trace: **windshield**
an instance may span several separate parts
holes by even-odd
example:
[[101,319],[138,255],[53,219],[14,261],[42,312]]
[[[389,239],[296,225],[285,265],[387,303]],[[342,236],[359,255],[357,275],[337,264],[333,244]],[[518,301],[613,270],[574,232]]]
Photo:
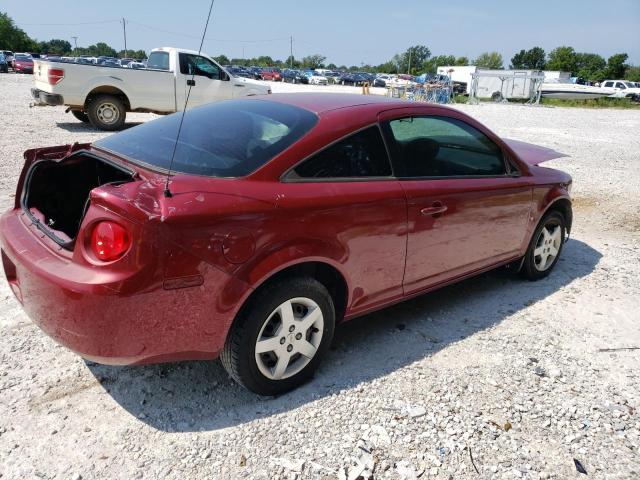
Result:
[[14,58],[16,59],[14,60],[31,60],[31,57],[27,55],[21,54],[16,54]]
[[[269,101],[240,99],[214,103],[193,109],[186,112],[172,168],[173,172],[218,177],[241,177],[253,172],[297,141],[317,123],[317,116],[309,111],[288,105]],[[96,142],[95,146],[121,155],[130,160],[168,171],[182,113],[177,113],[129,129]]]

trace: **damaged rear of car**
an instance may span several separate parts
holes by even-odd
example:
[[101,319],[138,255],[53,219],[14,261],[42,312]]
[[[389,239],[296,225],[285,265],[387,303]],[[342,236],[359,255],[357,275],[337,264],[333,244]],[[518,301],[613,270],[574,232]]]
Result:
[[[217,347],[205,325],[198,326],[198,321],[212,322],[202,314],[202,291],[197,289],[181,290],[186,286],[197,286],[206,280],[213,285],[210,292],[225,285],[229,275],[219,270],[203,267],[198,259],[175,243],[170,222],[163,221],[162,193],[164,176],[151,170],[146,170],[84,143],[29,150],[25,153],[25,164],[18,183],[14,207],[0,217],[0,245],[3,267],[10,287],[30,318],[52,338],[88,359],[109,364],[132,364],[163,360],[165,356],[177,359],[176,350],[188,358],[211,357]],[[189,329],[179,323],[183,317],[188,319]],[[195,271],[196,275],[182,276],[185,270]]]

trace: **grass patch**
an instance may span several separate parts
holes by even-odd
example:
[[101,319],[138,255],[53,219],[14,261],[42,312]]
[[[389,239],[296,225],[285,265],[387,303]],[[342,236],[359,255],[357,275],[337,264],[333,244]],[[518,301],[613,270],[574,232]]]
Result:
[[[632,109],[640,109],[640,103],[627,98],[612,98],[602,97],[604,98],[582,100],[556,99],[541,98],[540,103],[542,105],[565,107],[592,108],[609,108]],[[454,103],[467,103],[469,97],[462,95],[456,95],[454,98]],[[508,103],[517,104],[524,104],[529,100],[519,99],[511,99]],[[480,99],[481,103],[494,103],[489,99]]]

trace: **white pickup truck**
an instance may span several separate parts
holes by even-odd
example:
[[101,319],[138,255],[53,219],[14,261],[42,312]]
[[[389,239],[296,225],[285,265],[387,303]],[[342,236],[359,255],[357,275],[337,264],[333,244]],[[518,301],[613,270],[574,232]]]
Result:
[[636,101],[640,101],[640,88],[636,87],[634,83],[626,80],[604,80],[601,84],[601,86],[610,89],[614,89],[614,93],[608,96],[615,98],[630,98]]
[[233,76],[207,55],[193,51],[174,48],[158,48],[151,51],[145,70],[41,60],[34,60],[34,76],[35,86],[31,91],[36,105],[67,105],[76,118],[103,130],[118,130],[123,127],[127,111],[166,114],[183,110],[190,86],[188,108],[215,101],[253,95],[270,94],[271,88],[262,82]]

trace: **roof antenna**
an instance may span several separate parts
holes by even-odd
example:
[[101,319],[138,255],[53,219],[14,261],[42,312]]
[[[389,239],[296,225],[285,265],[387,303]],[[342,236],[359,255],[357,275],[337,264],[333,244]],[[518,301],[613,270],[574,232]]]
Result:
[[[177,133],[171,157],[163,192],[164,196],[168,198],[172,197],[172,194],[169,188],[169,182],[177,147],[179,142],[179,138],[187,108],[192,86],[195,84],[195,68],[193,68],[192,73],[191,81],[188,82],[189,86]],[[213,6],[215,0],[211,0],[210,6],[198,53],[199,56],[201,53],[208,26],[210,19]],[[179,68],[178,64],[175,68]]]

